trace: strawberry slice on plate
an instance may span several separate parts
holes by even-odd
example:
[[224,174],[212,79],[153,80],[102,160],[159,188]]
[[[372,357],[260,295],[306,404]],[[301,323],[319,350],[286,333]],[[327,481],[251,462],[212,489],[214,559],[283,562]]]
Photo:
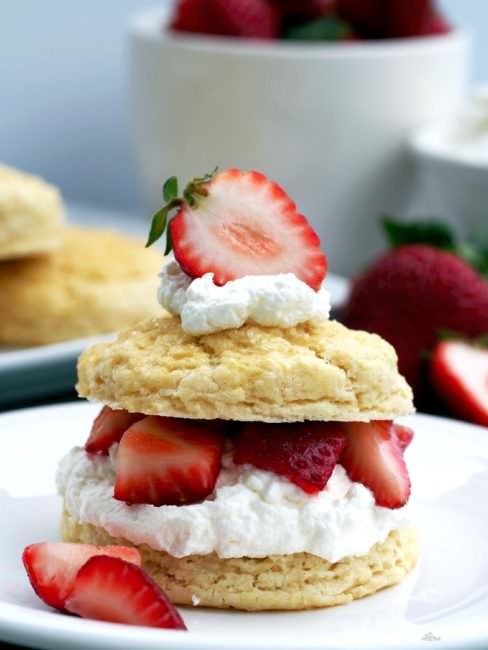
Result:
[[235,442],[234,451],[234,462],[239,465],[249,464],[260,469],[267,470],[286,478],[311,495],[324,489],[346,444],[346,435],[332,423],[306,422],[305,423],[281,424],[248,423],[244,424]]
[[116,410],[112,409],[108,406],[104,406],[94,421],[92,427],[89,437],[85,444],[86,451],[93,453],[107,454],[112,444],[119,442],[124,432],[133,424],[137,421],[145,417],[143,414],[135,413],[130,413],[124,410]]
[[147,576],[139,567],[118,558],[101,555],[88,560],[77,573],[72,590],[66,601],[66,609],[70,612],[86,618],[110,622],[161,628],[186,629],[184,622],[176,609],[154,581]]
[[454,414],[473,422],[488,427],[488,349],[479,347],[462,341],[449,340],[439,343],[435,348],[430,367],[432,383],[438,393]]
[[347,445],[340,459],[340,463],[344,466],[350,479],[363,484],[373,492],[377,505],[389,508],[398,508],[406,504],[410,494],[410,480],[400,444],[398,443],[393,423],[389,421],[373,421],[368,423],[341,423],[341,427],[347,435]]
[[135,548],[120,546],[99,546],[88,544],[43,542],[32,544],[25,548],[22,557],[23,563],[34,591],[46,604],[64,611],[66,598],[71,591],[78,571],[90,558],[101,554],[119,558],[138,566],[142,565],[139,551]]
[[[319,238],[304,216],[298,212],[295,204],[282,188],[259,172],[232,169],[195,179],[188,184],[183,192],[183,198],[177,197],[177,180],[173,177],[165,182],[163,194],[167,203],[154,216],[147,246],[158,240],[168,226],[169,235],[166,253],[173,248],[176,259],[185,272],[192,277],[199,277],[212,272],[215,284],[222,285],[229,281],[249,275],[272,275],[282,273],[292,273],[315,290],[320,288],[326,273],[326,257],[320,249]],[[176,213],[168,224],[168,214],[176,209]]]
[[198,421],[154,416],[148,416],[132,425],[123,435],[118,449],[116,461],[116,477],[114,497],[131,504],[180,505],[198,502],[204,499],[212,493],[220,469],[223,446],[222,424],[203,423]]

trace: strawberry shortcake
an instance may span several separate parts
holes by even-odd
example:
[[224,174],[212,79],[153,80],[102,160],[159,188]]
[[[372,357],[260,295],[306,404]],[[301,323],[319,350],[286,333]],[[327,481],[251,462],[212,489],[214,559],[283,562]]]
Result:
[[329,318],[328,293],[322,286],[327,263],[314,230],[282,189],[258,172],[230,170],[191,180],[180,197],[175,177],[164,184],[165,205],[154,217],[148,244],[167,232],[167,248],[175,253],[162,270],[158,296],[165,313],[120,333],[117,340],[92,346],[79,358],[79,395],[104,403],[83,446],[71,450],[59,464],[58,483],[64,504],[61,528],[64,541],[138,546],[145,569],[175,603],[247,610],[306,609],[346,603],[400,582],[414,566],[418,555],[417,535],[408,515],[410,484],[404,453],[414,434],[393,419],[413,411],[411,390],[398,371],[394,349],[378,336],[348,329]]

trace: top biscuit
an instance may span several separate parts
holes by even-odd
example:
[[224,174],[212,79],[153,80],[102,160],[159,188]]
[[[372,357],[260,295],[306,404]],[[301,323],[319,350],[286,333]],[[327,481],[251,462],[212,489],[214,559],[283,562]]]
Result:
[[389,419],[412,412],[412,391],[398,371],[396,353],[388,343],[376,335],[348,329],[335,321],[326,321],[319,324],[305,323],[290,329],[266,328],[253,325],[197,337],[186,334],[175,317],[162,317],[144,322],[119,334],[117,341],[94,345],[81,355],[78,365],[78,391],[81,396],[101,401],[114,408],[147,414],[191,418],[273,422],[314,420],[362,421]]
[[37,177],[29,175],[8,167],[0,165],[0,260],[36,254],[48,253],[56,249],[61,243],[63,219],[63,207],[61,197],[57,189]]

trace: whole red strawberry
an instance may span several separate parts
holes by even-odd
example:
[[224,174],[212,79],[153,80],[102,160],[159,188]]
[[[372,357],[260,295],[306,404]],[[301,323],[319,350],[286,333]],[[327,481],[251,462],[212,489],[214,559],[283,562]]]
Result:
[[337,0],[337,7],[339,15],[351,22],[354,28],[373,38],[400,38],[446,33],[450,28],[436,9],[433,0]]
[[488,284],[479,273],[457,256],[425,244],[414,244],[401,246],[383,255],[354,282],[351,294],[342,314],[344,323],[353,328],[362,329],[379,334],[394,346],[398,354],[400,371],[415,390],[419,388],[422,372],[423,354],[434,347],[440,330],[451,330],[474,338],[488,331]]
[[222,28],[218,23],[215,17],[208,6],[207,0],[179,0],[176,5],[174,11],[170,24],[170,29],[174,31],[189,32],[207,34],[222,34]]
[[275,7],[266,0],[207,0],[207,3],[223,29],[226,35],[242,37],[271,39],[277,37],[279,26],[279,15]]
[[279,13],[276,7],[264,0],[178,0],[170,26],[173,31],[193,32],[205,34],[271,39],[277,37],[279,28]]

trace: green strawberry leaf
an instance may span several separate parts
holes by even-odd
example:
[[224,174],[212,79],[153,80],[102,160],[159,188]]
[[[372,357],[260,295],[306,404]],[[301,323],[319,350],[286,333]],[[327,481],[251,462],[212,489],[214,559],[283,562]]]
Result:
[[384,215],[380,221],[385,235],[389,243],[392,247],[396,247],[407,244],[422,243],[446,250],[453,250],[455,247],[455,239],[449,227],[439,221],[423,221],[419,220],[404,222],[396,220],[390,216]]
[[162,236],[166,227],[167,219],[167,210],[164,208],[162,208],[153,215],[150,230],[147,241],[145,246],[148,247],[150,246]]
[[218,171],[218,166],[211,173],[192,179],[186,186],[183,191],[182,196],[178,196],[178,182],[176,177],[172,176],[165,181],[162,188],[162,194],[165,204],[153,215],[150,230],[146,244],[146,248],[150,246],[158,240],[166,231],[166,239],[165,256],[172,250],[172,242],[170,232],[168,227],[170,220],[176,215],[175,210],[179,209],[186,203],[190,208],[194,208],[198,206],[198,201],[208,196],[209,192],[205,185],[214,178]]
[[336,17],[328,16],[303,23],[297,26],[291,27],[284,31],[283,35],[283,39],[305,41],[334,41],[332,42],[342,41],[352,36],[352,27],[345,21]]
[[178,197],[178,182],[176,177],[172,176],[166,180],[163,186],[163,190],[162,192],[164,201],[167,203],[174,199]]
[[173,249],[173,246],[171,234],[171,231],[168,227],[167,231],[166,235],[167,235],[166,241],[166,245],[164,253],[165,256],[169,254]]

